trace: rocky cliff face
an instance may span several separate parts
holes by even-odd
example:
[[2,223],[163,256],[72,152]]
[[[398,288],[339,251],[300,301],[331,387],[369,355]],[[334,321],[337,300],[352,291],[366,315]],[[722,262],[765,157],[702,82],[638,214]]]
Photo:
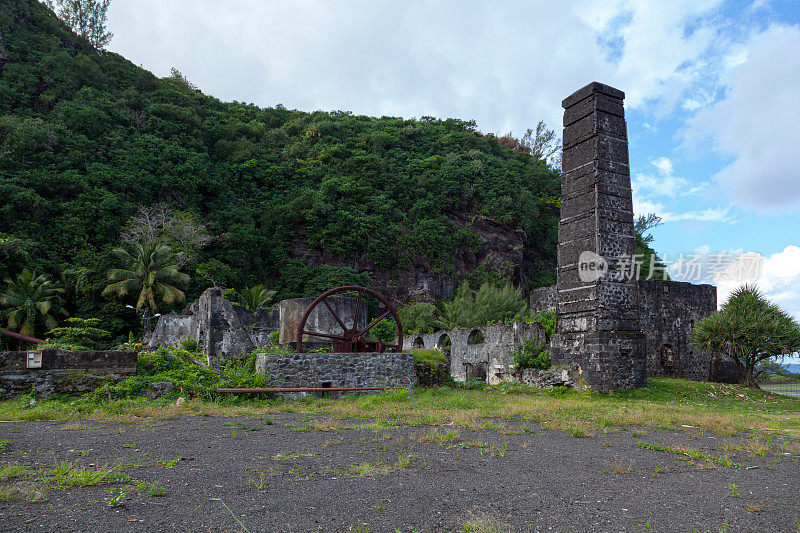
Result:
[[515,285],[525,287],[528,281],[528,272],[531,264],[530,251],[525,248],[526,236],[524,231],[513,224],[502,224],[471,213],[452,213],[449,218],[460,228],[469,228],[479,237],[480,245],[475,247],[464,246],[457,248],[448,262],[446,269],[434,264],[423,256],[413,255],[408,265],[396,263],[390,268],[376,267],[372,261],[365,257],[338,258],[330,256],[322,250],[309,247],[302,236],[296,236],[291,243],[290,258],[302,259],[310,266],[330,265],[340,267],[349,267],[361,272],[367,271],[371,273],[371,287],[385,296],[395,304],[404,304],[413,301],[423,301],[432,302],[439,299],[452,297],[458,285],[465,277],[473,275],[478,279],[485,275],[494,275]]

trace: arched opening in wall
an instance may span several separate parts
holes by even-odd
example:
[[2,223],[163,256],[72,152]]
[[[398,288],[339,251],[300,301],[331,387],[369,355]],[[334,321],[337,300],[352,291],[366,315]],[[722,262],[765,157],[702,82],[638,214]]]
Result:
[[465,377],[467,381],[468,381],[474,377],[474,365],[471,363],[464,363],[465,369]]
[[419,349],[424,348],[424,341],[422,337],[416,337],[413,342],[413,348],[415,348]]
[[438,340],[436,346],[438,349],[445,350],[449,350],[451,346],[451,340],[449,336],[443,333]]
[[448,362],[450,361],[451,347],[451,340],[449,336],[443,333],[439,338],[436,344],[436,348],[441,349],[445,357]]
[[660,359],[662,367],[667,370],[673,370],[676,364],[676,360],[674,346],[670,344],[666,343],[661,346],[659,350],[660,354]]
[[468,335],[467,343],[471,345],[484,343],[485,339],[483,333],[479,330],[475,329]]

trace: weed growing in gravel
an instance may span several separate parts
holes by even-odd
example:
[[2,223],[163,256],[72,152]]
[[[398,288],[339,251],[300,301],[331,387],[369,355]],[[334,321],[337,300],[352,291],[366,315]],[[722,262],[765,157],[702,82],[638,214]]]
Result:
[[228,512],[233,518],[242,530],[246,533],[250,533],[250,531],[224,501],[220,498],[210,498],[202,502],[194,509],[195,511],[207,502],[210,501],[218,501]]
[[488,446],[482,446],[480,449],[480,455],[489,454],[492,458],[496,456],[501,457],[505,457],[507,453],[508,447],[508,441],[505,441],[501,444],[492,444]]
[[139,482],[136,487],[139,491],[145,492],[152,497],[157,497],[166,496],[168,493],[166,489],[162,486],[157,483],[153,482]]
[[129,457],[118,459],[116,463],[116,468],[119,470],[138,469],[144,466],[144,462],[148,459],[148,455],[143,452],[139,452]]
[[0,441],[0,452],[3,452],[7,450],[11,441],[10,439],[3,439],[1,440]]
[[125,486],[119,489],[118,491],[112,488],[106,489],[105,491],[108,496],[105,498],[106,504],[110,507],[117,507],[122,505],[125,497],[130,487]]
[[124,483],[131,480],[130,476],[124,473],[114,471],[105,467],[96,470],[80,469],[72,469],[60,478],[60,482],[67,486],[92,486],[100,484],[113,483]]
[[740,451],[754,455],[763,456],[772,450],[770,443],[765,437],[754,436],[749,439],[735,443],[725,443],[722,448],[728,451]]
[[637,441],[636,445],[642,448],[669,454],[674,455],[692,464],[697,460],[702,460],[707,469],[710,465],[716,464],[731,468],[735,466],[729,456],[716,457],[712,455],[701,452],[693,448],[679,447],[670,447],[649,443],[642,441]]
[[99,450],[90,449],[78,450],[71,449],[67,451],[70,453],[75,453],[79,454],[84,455],[92,453],[99,453]]
[[350,466],[350,473],[352,477],[375,477],[388,474],[392,471],[392,466],[377,460],[375,463],[365,462]]
[[733,497],[738,497],[740,496],[738,488],[738,484],[732,483],[728,485],[731,493],[732,498]]
[[266,483],[266,479],[263,473],[259,473],[259,477],[258,480],[251,476],[248,477],[248,483],[252,484],[257,490],[262,490]]
[[618,458],[612,464],[612,472],[618,474],[630,474],[633,470],[635,466],[635,461],[636,460],[632,459],[626,463],[626,462]]
[[42,503],[47,501],[48,497],[46,491],[39,487],[20,484],[9,487],[0,487],[0,501],[24,501],[28,503]]
[[281,452],[272,456],[272,459],[276,461],[284,461],[289,460],[296,459],[300,457],[312,457],[316,454],[306,453],[296,453],[286,454]]
[[569,433],[571,437],[576,438],[582,437],[586,435],[586,431],[584,429],[578,428],[573,428],[569,430]]
[[652,477],[658,477],[662,471],[662,467],[658,466],[655,466],[653,472]]
[[292,427],[292,431],[298,432],[317,431],[340,431],[346,429],[345,427],[334,421],[311,421],[313,422],[299,426]]
[[164,460],[160,461],[160,465],[164,468],[169,469],[173,468],[181,461],[182,457],[180,456],[175,459],[169,460]]
[[511,533],[514,531],[499,519],[488,515],[474,515],[459,529],[460,533]]
[[438,428],[434,428],[427,433],[419,436],[415,439],[419,442],[433,443],[440,446],[447,446],[453,443],[458,438],[460,434],[459,430],[452,429],[445,432],[439,432]]
[[29,472],[28,467],[21,465],[10,465],[6,466],[0,467],[0,481],[6,481],[6,480],[21,476]]
[[397,461],[395,465],[396,469],[403,469],[407,468],[411,465],[413,460],[415,456],[411,454],[402,454],[398,456]]
[[63,425],[58,429],[61,430],[66,431],[77,430],[82,430],[90,428],[87,424],[71,423]]

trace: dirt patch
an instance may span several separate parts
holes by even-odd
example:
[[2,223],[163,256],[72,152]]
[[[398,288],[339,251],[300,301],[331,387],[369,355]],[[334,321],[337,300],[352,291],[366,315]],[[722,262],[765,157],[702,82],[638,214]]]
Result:
[[[0,502],[4,529],[19,531],[89,530],[184,531],[345,531],[360,527],[367,531],[458,530],[470,522],[493,522],[512,530],[619,531],[797,531],[800,515],[800,458],[778,438],[725,437],[688,428],[675,430],[609,428],[587,432],[580,428],[548,430],[539,424],[489,420],[488,429],[395,425],[382,420],[339,420],[295,414],[275,414],[257,418],[188,417],[137,424],[82,422],[0,422],[0,459],[13,475],[0,483],[7,501]],[[101,479],[97,484],[67,485],[57,468],[78,472],[73,479]],[[38,496],[25,501],[26,491],[36,489]],[[91,474],[99,469],[109,473],[105,477]]]

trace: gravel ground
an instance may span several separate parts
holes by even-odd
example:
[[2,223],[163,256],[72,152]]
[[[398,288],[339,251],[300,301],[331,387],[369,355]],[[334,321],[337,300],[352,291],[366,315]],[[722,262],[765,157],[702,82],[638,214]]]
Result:
[[[688,446],[719,457],[725,444],[743,439],[686,430],[616,428],[577,438],[565,431],[548,430],[537,424],[497,421],[492,429],[473,430],[443,425],[431,439],[432,426],[386,426],[363,420],[326,421],[295,414],[281,414],[263,418],[188,417],[137,424],[82,422],[0,422],[0,438],[9,440],[0,456],[3,465],[25,465],[40,472],[65,459],[89,470],[122,463],[132,482],[64,488],[36,473],[2,483],[3,487],[32,483],[48,489],[46,502],[0,501],[2,531],[346,531],[458,531],[468,523],[494,523],[520,531],[798,531],[800,515],[800,458],[771,451],[762,455],[745,452],[733,454],[734,467],[709,468],[705,461],[690,462],[675,455],[640,447],[637,441],[666,446]],[[168,493],[157,498],[134,486],[141,481],[162,485]],[[115,508],[106,502],[125,486],[131,487]]]

